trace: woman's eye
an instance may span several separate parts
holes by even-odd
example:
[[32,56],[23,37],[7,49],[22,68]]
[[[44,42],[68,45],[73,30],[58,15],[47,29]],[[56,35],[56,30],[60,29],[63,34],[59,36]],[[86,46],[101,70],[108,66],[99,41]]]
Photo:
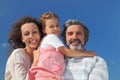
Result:
[[33,31],[33,35],[34,34],[40,33],[37,31]]
[[24,33],[25,36],[29,35],[29,33]]
[[37,33],[37,31],[33,31],[33,33]]

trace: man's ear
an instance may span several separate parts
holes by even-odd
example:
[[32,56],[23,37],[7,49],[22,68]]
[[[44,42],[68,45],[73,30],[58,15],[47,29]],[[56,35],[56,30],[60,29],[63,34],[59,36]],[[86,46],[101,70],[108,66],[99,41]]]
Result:
[[85,37],[84,41],[85,39],[84,46],[85,46],[88,40],[89,39]]

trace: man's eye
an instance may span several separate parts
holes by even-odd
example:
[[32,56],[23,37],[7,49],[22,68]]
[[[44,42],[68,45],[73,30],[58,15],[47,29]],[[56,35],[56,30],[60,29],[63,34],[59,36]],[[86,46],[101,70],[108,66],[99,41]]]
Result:
[[69,36],[73,34],[74,33],[70,32],[68,34]]
[[82,35],[82,32],[77,32],[77,35]]

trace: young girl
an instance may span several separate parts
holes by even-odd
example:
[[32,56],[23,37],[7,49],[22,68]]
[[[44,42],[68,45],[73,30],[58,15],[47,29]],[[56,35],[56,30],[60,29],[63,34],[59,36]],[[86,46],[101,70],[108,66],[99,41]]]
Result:
[[[65,67],[64,55],[70,57],[78,57],[82,56],[80,57],[87,56],[94,56],[95,54],[91,52],[92,53],[88,53],[86,52],[87,54],[84,53],[76,50],[71,50],[64,46],[64,45],[57,36],[60,34],[60,28],[58,16],[55,13],[51,12],[47,12],[43,14],[40,18],[40,22],[42,23],[43,29],[44,32],[46,36],[43,39],[40,45],[40,55],[39,60],[36,66],[37,67],[32,67],[30,71],[29,72],[29,76],[30,80],[48,80],[49,77],[54,78],[58,80],[64,80],[64,73],[63,75]],[[35,73],[36,72],[35,76],[33,73]]]

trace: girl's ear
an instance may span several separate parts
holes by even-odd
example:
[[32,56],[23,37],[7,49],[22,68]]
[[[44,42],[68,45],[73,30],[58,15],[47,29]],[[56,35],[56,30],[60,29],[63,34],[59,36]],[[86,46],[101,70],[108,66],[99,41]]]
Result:
[[43,28],[43,33],[45,34],[46,33],[45,30],[45,25]]

